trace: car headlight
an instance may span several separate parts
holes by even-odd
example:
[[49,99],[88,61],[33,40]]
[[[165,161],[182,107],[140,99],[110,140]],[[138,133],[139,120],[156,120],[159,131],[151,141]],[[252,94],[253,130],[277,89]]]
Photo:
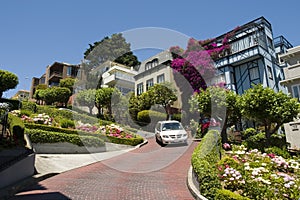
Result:
[[188,134],[183,134],[183,137],[186,137],[187,135]]
[[169,138],[169,136],[168,135],[164,135],[161,137],[165,138]]

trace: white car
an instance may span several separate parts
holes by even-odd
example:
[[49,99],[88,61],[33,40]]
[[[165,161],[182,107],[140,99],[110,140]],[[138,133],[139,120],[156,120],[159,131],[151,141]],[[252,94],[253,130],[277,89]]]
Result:
[[159,121],[156,126],[155,129],[155,133],[156,141],[161,144],[164,145],[168,144],[181,143],[187,144],[187,141],[188,137],[187,133],[180,122],[172,120],[168,121]]

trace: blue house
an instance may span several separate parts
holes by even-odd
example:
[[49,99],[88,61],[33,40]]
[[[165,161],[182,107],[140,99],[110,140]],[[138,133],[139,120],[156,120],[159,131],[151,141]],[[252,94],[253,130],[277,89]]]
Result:
[[228,33],[233,32],[234,34],[228,41],[230,51],[215,60],[215,65],[218,71],[218,75],[226,84],[228,88],[241,95],[246,90],[250,88],[252,84],[261,84],[265,87],[269,87],[277,91],[282,90],[286,92],[286,88],[280,85],[279,82],[284,79],[283,69],[285,66],[279,65],[278,58],[278,53],[284,53],[289,48],[294,47],[282,36],[273,39],[272,25],[263,17],[260,17],[233,30],[218,37],[213,41],[220,45]]

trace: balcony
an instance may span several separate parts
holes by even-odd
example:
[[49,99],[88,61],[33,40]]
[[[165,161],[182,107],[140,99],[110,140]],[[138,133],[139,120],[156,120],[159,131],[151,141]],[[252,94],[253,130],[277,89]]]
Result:
[[49,80],[54,81],[56,81],[62,78],[63,78],[63,76],[62,72],[58,72],[54,71],[56,72],[51,72],[49,78]]
[[134,79],[133,76],[131,76],[125,73],[116,72],[114,73],[113,73],[106,77],[103,77],[103,84],[106,85],[114,85],[117,84],[115,83],[119,81],[121,82],[125,82],[134,83]]

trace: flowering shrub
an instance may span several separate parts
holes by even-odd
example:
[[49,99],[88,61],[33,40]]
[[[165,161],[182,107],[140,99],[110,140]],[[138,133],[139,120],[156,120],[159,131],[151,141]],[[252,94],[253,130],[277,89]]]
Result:
[[4,115],[8,112],[9,106],[9,104],[5,103],[0,103],[0,120],[3,114]]
[[[31,116],[33,117],[30,117],[26,115],[22,115],[21,118],[22,121],[28,123],[33,123],[40,124],[51,125],[53,121],[53,119],[48,115],[44,113],[42,114],[36,114]],[[15,111],[11,113],[16,116],[20,115],[20,112],[19,111]]]
[[114,124],[107,125],[98,127],[94,125],[86,124],[84,124],[80,122],[78,122],[76,128],[76,129],[88,132],[98,133],[107,136],[119,138],[134,138],[135,136],[134,134],[130,133],[124,131],[123,128]]
[[172,54],[173,59],[171,65],[175,72],[180,74],[188,81],[195,92],[199,92],[199,88],[206,89],[207,86],[205,80],[207,78],[211,78],[215,73],[215,69],[213,63],[213,61],[218,59],[230,53],[230,48],[229,41],[233,36],[238,29],[237,27],[235,30],[230,33],[226,34],[221,42],[214,39],[203,40],[198,41],[192,38],[188,42],[186,51],[178,46],[174,46],[169,49]]
[[101,133],[111,137],[124,138],[134,138],[134,134],[129,133],[124,131],[121,127],[114,124],[110,124],[112,125],[101,126],[100,129],[100,131]]
[[51,125],[53,120],[50,116],[44,113],[42,114],[36,114],[32,116],[32,119],[34,123],[40,124]]
[[87,123],[85,124],[79,121],[78,123],[77,121],[76,129],[79,130],[87,132],[94,132],[98,131],[99,128],[97,126],[93,125]]
[[300,199],[300,172],[299,167],[300,163],[300,159],[294,159],[286,160],[280,156],[273,154],[262,153],[256,149],[248,151],[243,145],[239,146],[232,146],[233,151],[228,152],[228,156],[225,156],[217,165],[219,172],[219,178],[222,182],[223,189],[228,189],[241,195],[254,199]]

